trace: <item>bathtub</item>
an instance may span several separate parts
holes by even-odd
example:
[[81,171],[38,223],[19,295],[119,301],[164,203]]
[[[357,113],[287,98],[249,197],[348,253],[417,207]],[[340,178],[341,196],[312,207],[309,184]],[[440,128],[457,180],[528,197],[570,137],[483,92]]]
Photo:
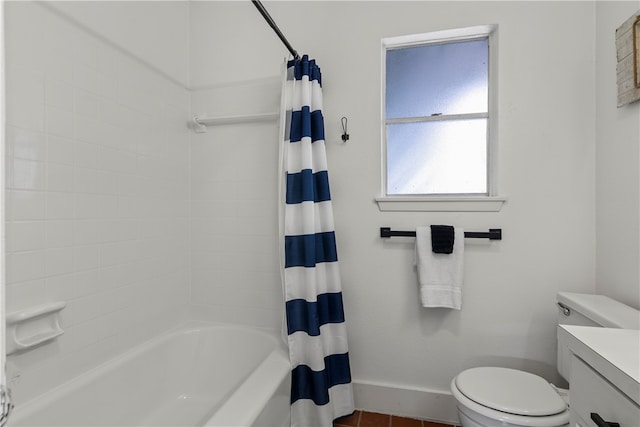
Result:
[[290,369],[288,357],[280,341],[276,336],[251,328],[201,323],[188,323],[155,338],[27,403],[17,406],[9,422],[9,426],[272,426],[289,426],[289,405]]

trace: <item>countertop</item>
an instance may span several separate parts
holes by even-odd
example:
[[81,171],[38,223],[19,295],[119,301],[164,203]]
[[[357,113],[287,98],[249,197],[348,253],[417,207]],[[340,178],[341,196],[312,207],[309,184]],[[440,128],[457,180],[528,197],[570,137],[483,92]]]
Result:
[[640,330],[620,329],[566,325],[558,325],[558,339],[564,341],[572,352],[587,363],[602,376],[629,397],[633,401],[640,406]]

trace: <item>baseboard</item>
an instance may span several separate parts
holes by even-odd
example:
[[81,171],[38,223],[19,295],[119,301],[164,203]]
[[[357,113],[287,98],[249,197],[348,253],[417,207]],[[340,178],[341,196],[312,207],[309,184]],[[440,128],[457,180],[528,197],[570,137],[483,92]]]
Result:
[[382,413],[459,425],[455,400],[450,392],[429,390],[425,389],[405,388],[383,384],[358,381],[353,381],[355,405],[357,409],[378,413]]

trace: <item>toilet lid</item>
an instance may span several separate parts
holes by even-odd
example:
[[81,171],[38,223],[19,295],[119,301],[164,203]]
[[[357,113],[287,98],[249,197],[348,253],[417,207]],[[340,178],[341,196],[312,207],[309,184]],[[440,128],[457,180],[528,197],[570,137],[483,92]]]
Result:
[[460,392],[468,398],[481,405],[503,412],[526,416],[545,416],[557,414],[566,410],[566,403],[544,379],[536,375],[513,369],[494,367],[480,367],[466,370],[460,373],[456,378],[455,383]]

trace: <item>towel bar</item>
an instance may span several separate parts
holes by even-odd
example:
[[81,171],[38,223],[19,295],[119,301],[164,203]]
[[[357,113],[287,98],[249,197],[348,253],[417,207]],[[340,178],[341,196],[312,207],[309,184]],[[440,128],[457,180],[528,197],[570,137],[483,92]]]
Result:
[[[492,240],[502,240],[502,229],[489,229],[489,232],[464,232],[464,238],[486,238]],[[399,237],[415,237],[417,232],[413,231],[392,231],[390,227],[380,227],[380,238]]]

